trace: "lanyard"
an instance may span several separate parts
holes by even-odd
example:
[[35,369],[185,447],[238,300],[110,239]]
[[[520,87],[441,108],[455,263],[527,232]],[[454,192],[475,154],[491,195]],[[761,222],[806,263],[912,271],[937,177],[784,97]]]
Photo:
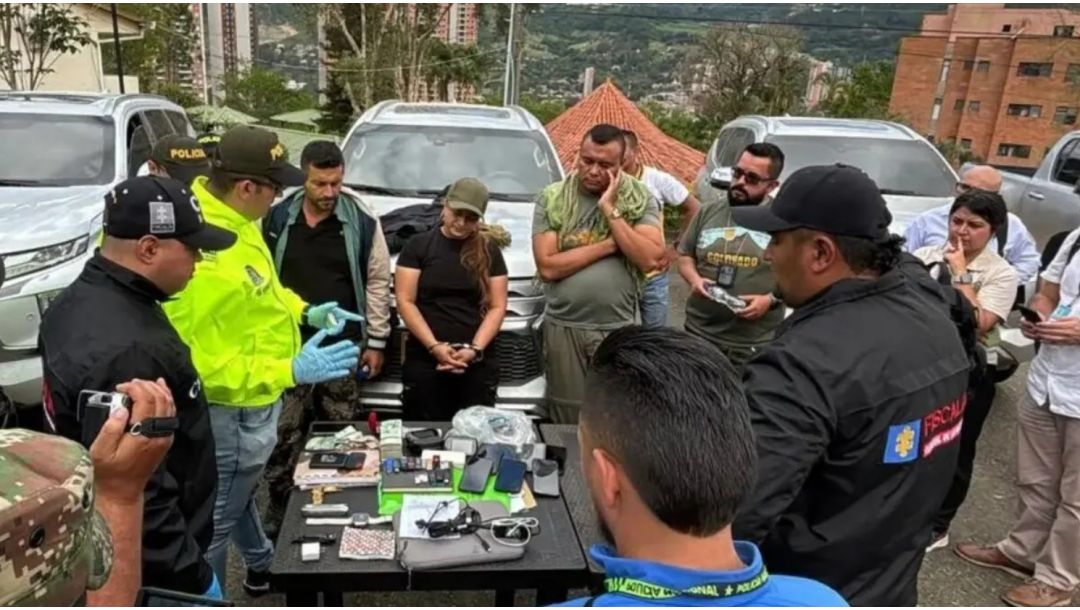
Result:
[[763,566],[760,571],[741,581],[722,583],[707,583],[679,590],[661,586],[642,580],[630,578],[610,577],[605,580],[606,592],[626,595],[643,599],[660,600],[666,600],[678,597],[691,597],[721,599],[745,594],[758,590],[766,584],[768,577],[767,571]]

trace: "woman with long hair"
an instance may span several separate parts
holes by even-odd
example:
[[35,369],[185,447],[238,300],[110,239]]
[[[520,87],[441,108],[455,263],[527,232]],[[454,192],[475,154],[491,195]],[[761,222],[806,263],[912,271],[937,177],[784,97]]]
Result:
[[448,421],[459,409],[476,405],[494,406],[498,379],[498,364],[487,350],[500,328],[506,311],[508,281],[506,264],[499,248],[483,229],[483,218],[488,202],[488,189],[474,178],[463,178],[452,184],[445,195],[440,226],[410,238],[399,256],[395,278],[397,309],[408,330],[403,371],[403,406],[406,419],[417,421]]

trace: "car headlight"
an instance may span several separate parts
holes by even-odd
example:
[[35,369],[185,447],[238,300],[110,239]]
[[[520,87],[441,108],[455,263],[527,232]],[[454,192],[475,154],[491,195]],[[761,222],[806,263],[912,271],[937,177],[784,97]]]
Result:
[[78,238],[58,244],[34,250],[4,255],[4,261],[8,279],[24,276],[74,259],[85,253],[89,247],[90,235],[85,235]]

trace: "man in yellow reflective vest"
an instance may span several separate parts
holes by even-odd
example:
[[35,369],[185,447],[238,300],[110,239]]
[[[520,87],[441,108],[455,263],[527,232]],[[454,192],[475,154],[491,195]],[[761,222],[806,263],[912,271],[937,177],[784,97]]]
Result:
[[[326,336],[339,333],[347,320],[363,321],[357,314],[342,310],[332,303],[310,306],[280,283],[258,225],[284,187],[304,184],[304,174],[287,162],[285,151],[274,133],[257,127],[239,126],[223,135],[211,164],[210,176],[196,179],[191,187],[207,221],[238,234],[235,246],[221,252],[205,253],[186,289],[164,305],[167,314],[188,347],[206,390],[216,448],[218,486],[214,508],[214,535],[206,556],[225,589],[227,546],[231,538],[243,554],[248,571],[244,586],[254,596],[269,591],[268,571],[274,548],[262,529],[253,495],[274,445],[283,391],[296,385],[320,383],[345,377],[358,365],[358,348],[347,340],[323,347]],[[301,346],[299,326],[302,322],[321,330]]]

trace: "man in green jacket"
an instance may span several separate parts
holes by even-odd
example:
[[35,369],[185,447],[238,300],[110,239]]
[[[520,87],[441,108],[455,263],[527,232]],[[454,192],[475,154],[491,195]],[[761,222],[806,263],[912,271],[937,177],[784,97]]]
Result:
[[[230,538],[239,546],[248,569],[245,589],[256,596],[269,590],[268,570],[274,549],[263,531],[253,495],[276,440],[276,430],[283,392],[294,385],[320,383],[346,377],[358,364],[359,348],[346,341],[322,347],[326,335],[339,333],[347,320],[360,320],[359,316],[329,303],[310,307],[297,295],[281,285],[258,224],[284,187],[303,184],[303,174],[287,162],[284,148],[273,133],[255,126],[235,127],[222,137],[208,178],[197,178],[191,187],[208,222],[235,232],[238,240],[234,246],[221,252],[205,253],[186,289],[164,307],[177,331],[190,348],[208,399],[215,442],[219,483],[214,509],[214,535],[206,555],[224,590],[226,583],[227,544]],[[320,330],[302,347],[299,326],[303,322]]]

